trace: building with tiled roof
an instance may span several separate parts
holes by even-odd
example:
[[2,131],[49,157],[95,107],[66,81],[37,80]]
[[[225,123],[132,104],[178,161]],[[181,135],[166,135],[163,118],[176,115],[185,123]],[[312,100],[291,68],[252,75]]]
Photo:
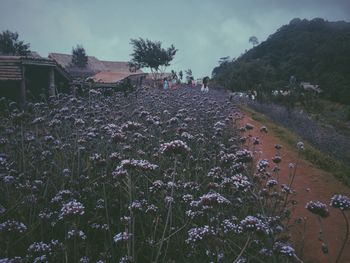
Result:
[[26,56],[0,56],[0,96],[5,96],[25,104],[27,99],[33,99],[33,100],[42,96],[52,96],[60,92],[69,91],[69,86],[71,78],[67,71],[54,60],[52,59],[41,57],[37,52],[32,52]]
[[132,72],[129,70],[129,66],[128,62],[108,61],[100,60],[93,56],[88,56],[88,60],[86,66],[82,68],[77,66],[72,63],[72,55],[66,54],[54,53],[50,53],[49,58],[53,59],[59,64],[63,67],[75,78],[79,78],[84,80],[88,78],[91,81],[102,83],[115,83],[129,76],[137,74],[143,74],[143,71],[139,70]]

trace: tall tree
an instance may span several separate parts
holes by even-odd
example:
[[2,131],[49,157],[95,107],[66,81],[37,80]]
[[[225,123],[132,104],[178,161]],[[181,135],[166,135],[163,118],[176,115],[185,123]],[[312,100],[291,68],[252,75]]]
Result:
[[74,48],[73,46],[72,51],[72,63],[77,66],[81,68],[87,67],[86,66],[88,62],[88,57],[86,54],[86,52],[82,45],[78,45]]
[[156,80],[160,73],[164,73],[166,67],[169,66],[175,55],[178,50],[172,45],[168,49],[162,48],[162,43],[159,41],[152,41],[148,39],[138,38],[140,39],[131,39],[130,43],[133,47],[133,53],[130,55],[132,58],[129,64],[131,70],[136,70],[142,68],[149,68],[151,71],[155,80]]
[[192,70],[190,69],[186,70],[185,69],[186,79],[187,83],[191,83],[190,82],[193,78]]
[[219,65],[220,65],[224,63],[229,63],[230,61],[230,56],[224,56],[226,57],[221,57],[219,60]]
[[19,36],[17,32],[12,32],[8,30],[4,30],[0,35],[0,54],[5,55],[11,55],[24,56],[29,54],[30,52],[29,48],[31,44],[27,43],[25,45],[24,41],[17,40]]
[[171,71],[172,79],[176,79],[177,78],[177,74],[176,71],[172,70]]
[[179,78],[181,82],[183,78],[183,72],[181,69],[179,72]]
[[255,36],[251,36],[249,39],[249,44],[250,42],[253,46],[254,47],[259,44],[258,38]]

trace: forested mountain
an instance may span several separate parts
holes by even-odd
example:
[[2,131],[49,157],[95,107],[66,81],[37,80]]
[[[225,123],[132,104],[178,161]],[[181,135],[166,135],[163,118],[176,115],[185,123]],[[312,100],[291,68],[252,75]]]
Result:
[[295,18],[287,25],[281,27],[265,41],[251,49],[235,60],[230,60],[226,58],[222,59],[218,67],[214,68],[213,73],[213,78],[220,84],[229,89],[237,91],[248,90],[254,89],[269,92],[276,89],[286,89],[288,85],[291,76],[295,76],[297,82],[306,81],[314,84],[318,84],[323,91],[323,96],[332,100],[350,104],[350,23],[341,21],[339,22],[329,22],[320,18],[316,18],[312,20],[301,19]]

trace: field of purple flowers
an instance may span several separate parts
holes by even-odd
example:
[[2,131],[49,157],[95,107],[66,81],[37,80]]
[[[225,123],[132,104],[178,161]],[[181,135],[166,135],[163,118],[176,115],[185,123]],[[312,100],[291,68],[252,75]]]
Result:
[[[0,262],[242,262],[290,262],[299,261],[289,239],[291,185],[279,185],[277,177],[280,158],[276,157],[270,164],[268,160],[261,159],[258,151],[259,139],[249,137],[250,125],[241,123],[242,116],[224,94],[212,89],[208,95],[200,94],[199,90],[186,88],[166,92],[158,90],[141,90],[137,97],[133,93],[127,98],[117,92],[110,97],[93,90],[87,98],[77,98],[66,95],[46,103],[30,104],[26,113],[20,112],[12,102],[1,111],[0,142]],[[263,127],[262,134],[267,130]]]

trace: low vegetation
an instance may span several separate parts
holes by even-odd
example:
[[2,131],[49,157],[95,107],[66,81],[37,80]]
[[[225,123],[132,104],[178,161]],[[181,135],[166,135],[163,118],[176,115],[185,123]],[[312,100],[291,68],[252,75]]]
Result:
[[346,104],[350,104],[350,62],[349,58],[350,54],[350,23],[341,21],[337,22],[329,22],[319,18],[309,20],[294,19],[287,25],[282,26],[273,34],[269,36],[267,40],[260,43],[236,59],[225,58],[220,61],[220,65],[213,70],[213,76],[218,83],[231,90],[237,91],[252,90],[256,90],[260,93],[270,94],[274,90],[288,90],[289,82],[292,75],[298,83],[305,81],[319,85],[323,92],[322,96],[327,99]]
[[[327,154],[328,150],[324,147],[322,151],[308,143],[306,149],[302,152],[301,156],[312,163],[316,166],[332,174],[347,185],[350,185],[350,168],[347,161],[349,156],[346,154],[347,148],[339,151],[339,147],[347,146],[348,141],[346,138],[346,142],[342,141],[343,135],[335,136],[332,131],[332,136],[335,141],[331,144],[326,144],[334,150],[337,150],[337,155]],[[260,108],[252,106],[249,107],[241,105],[242,110],[248,113],[254,119],[264,124],[272,130],[276,136],[289,145],[289,147],[294,147],[295,143],[301,140],[306,141],[316,142],[316,145],[322,148],[318,143],[326,142],[327,138],[312,137],[311,139],[302,135],[306,135],[302,131],[309,128],[307,122],[304,122],[306,127],[298,126],[299,129],[289,123],[287,110],[284,115],[279,117],[276,115],[263,110],[264,114],[259,112]],[[322,127],[318,127],[318,129],[322,129]]]
[[240,114],[224,97],[208,98],[189,90],[179,90],[171,93],[145,92],[136,99],[118,94],[111,97],[104,97],[98,92],[91,91],[89,98],[62,96],[59,100],[29,105],[27,113],[20,113],[12,102],[1,116],[1,167],[0,254],[7,259],[1,262],[42,262],[46,261],[65,262],[164,262],[174,259],[182,262],[227,261],[247,259],[256,262],[273,261],[280,262],[297,256],[287,237],[287,226],[290,186],[284,185],[281,191],[276,179],[266,177],[269,161],[263,160],[253,167],[254,152],[247,149],[254,144],[248,136],[250,125],[238,132]]
[[[0,142],[0,248],[1,262],[247,262],[287,262],[300,261],[289,238],[293,203],[293,181],[297,171],[297,165],[291,171],[289,184],[279,184],[279,167],[282,161],[277,147],[275,156],[272,161],[258,158],[259,139],[250,136],[250,130],[259,128],[242,122],[242,115],[222,92],[212,90],[210,95],[201,95],[198,89],[184,88],[166,92],[157,90],[142,90],[140,96],[134,97],[132,93],[126,98],[120,93],[105,97],[98,91],[91,90],[87,99],[63,95],[58,99],[43,103],[30,104],[26,113],[18,111],[14,103],[4,103],[5,110],[1,113]],[[343,196],[335,196],[332,205],[345,211],[350,209],[350,200]],[[309,211],[318,214],[320,208],[326,216],[327,205],[312,202]],[[267,132],[266,126],[260,128],[262,134]],[[298,143],[299,151],[304,149],[303,143]]]

